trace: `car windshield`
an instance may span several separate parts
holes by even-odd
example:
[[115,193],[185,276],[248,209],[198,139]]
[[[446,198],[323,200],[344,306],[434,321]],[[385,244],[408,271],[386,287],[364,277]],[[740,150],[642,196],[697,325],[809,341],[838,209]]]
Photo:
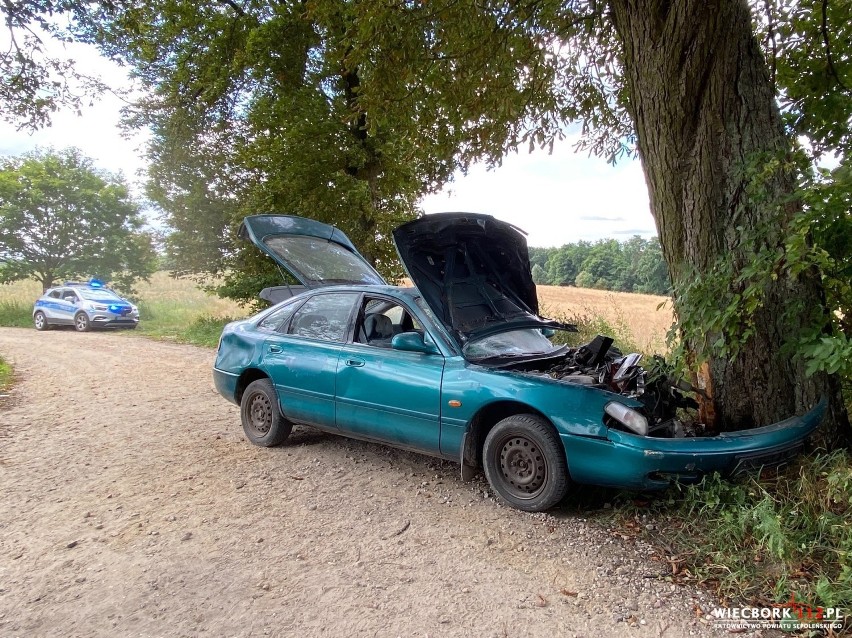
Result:
[[123,300],[117,294],[110,290],[101,288],[95,288],[89,289],[83,288],[79,288],[75,290],[80,296],[87,300]]
[[464,348],[464,354],[468,359],[477,360],[506,357],[513,358],[520,358],[526,356],[539,356],[554,353],[563,347],[552,343],[543,335],[540,329],[529,328],[527,329],[518,329],[496,334],[468,343]]
[[311,285],[353,283],[376,285],[385,283],[360,257],[336,243],[315,237],[296,235],[285,235],[265,238],[264,244],[283,261],[304,284]]

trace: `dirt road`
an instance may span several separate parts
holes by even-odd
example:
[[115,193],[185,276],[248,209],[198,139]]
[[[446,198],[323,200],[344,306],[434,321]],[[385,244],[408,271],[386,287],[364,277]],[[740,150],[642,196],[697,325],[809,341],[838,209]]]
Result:
[[14,365],[19,382],[0,406],[0,630],[1,636],[660,636],[723,635],[696,619],[695,605],[706,611],[715,604],[705,595],[661,580],[662,566],[644,558],[648,551],[561,509],[550,515],[521,513],[495,504],[484,482],[461,483],[456,465],[300,428],[281,448],[261,449],[246,443],[239,425],[238,409],[216,394],[211,379],[212,351],[119,335],[0,328],[0,354]]

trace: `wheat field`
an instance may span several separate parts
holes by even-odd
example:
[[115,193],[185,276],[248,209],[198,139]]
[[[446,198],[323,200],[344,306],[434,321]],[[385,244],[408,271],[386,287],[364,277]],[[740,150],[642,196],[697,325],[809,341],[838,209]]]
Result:
[[666,335],[673,321],[672,303],[670,297],[632,293],[616,292],[586,288],[551,286],[536,286],[542,315],[559,319],[569,319],[573,317],[586,320],[597,317],[601,318],[616,329],[622,336],[626,336],[644,352],[666,352]]
[[[570,321],[575,320],[586,324],[598,317],[645,352],[665,351],[665,335],[672,321],[671,304],[667,297],[606,291],[573,287],[537,286],[542,316]],[[170,329],[175,326],[187,325],[199,317],[230,318],[245,317],[249,311],[233,301],[219,298],[206,292],[190,279],[173,279],[165,272],[157,272],[148,281],[137,284],[137,294],[131,298],[140,304],[143,318],[156,319]],[[0,286],[0,304],[9,303],[30,306],[41,293],[41,285],[33,281],[23,281]]]

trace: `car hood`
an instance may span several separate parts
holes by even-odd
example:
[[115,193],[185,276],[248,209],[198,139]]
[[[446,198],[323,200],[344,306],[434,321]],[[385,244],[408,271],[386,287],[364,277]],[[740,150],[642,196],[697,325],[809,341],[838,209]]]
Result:
[[356,249],[352,243],[342,231],[330,225],[306,218],[282,215],[254,215],[245,217],[238,231],[239,238],[248,239],[272,258],[306,288],[314,288],[331,285],[351,284],[370,285],[387,285],[381,276]]
[[392,233],[400,257],[410,277],[435,315],[462,343],[492,334],[520,328],[566,328],[561,324],[538,316],[539,308],[535,285],[532,279],[527,245],[524,233],[512,225],[488,215],[465,213],[443,213],[427,215],[402,225]]

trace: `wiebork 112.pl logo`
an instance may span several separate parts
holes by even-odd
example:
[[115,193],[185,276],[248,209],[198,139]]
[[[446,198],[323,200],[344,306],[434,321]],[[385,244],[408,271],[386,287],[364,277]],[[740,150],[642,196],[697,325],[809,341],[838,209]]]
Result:
[[795,630],[818,629],[842,629],[845,618],[843,611],[836,607],[814,606],[796,601],[795,596],[791,596],[790,600],[779,604],[763,607],[717,607],[710,611],[710,615],[717,625],[730,629],[776,629]]

